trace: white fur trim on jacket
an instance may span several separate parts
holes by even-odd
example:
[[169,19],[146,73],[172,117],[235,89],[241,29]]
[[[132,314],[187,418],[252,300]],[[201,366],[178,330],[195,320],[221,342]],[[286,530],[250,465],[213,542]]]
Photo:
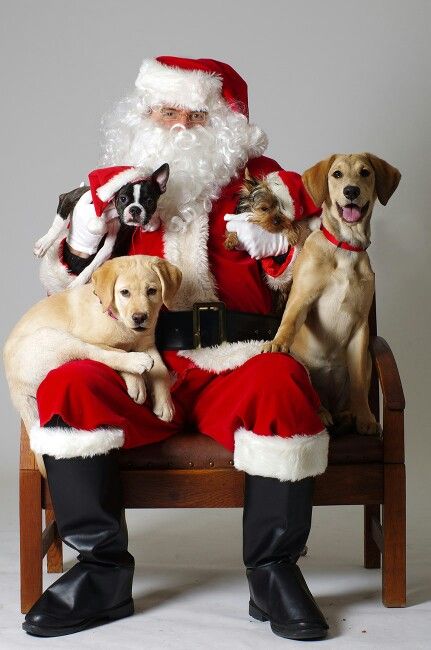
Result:
[[280,208],[287,218],[293,221],[295,217],[294,203],[287,186],[281,179],[277,171],[268,174],[265,179],[269,186],[272,192],[277,198],[280,204]]
[[299,246],[295,246],[293,254],[290,262],[281,274],[275,277],[270,275],[266,273],[264,275],[266,281],[269,287],[274,290],[280,290],[287,289],[290,285],[292,281],[293,270],[296,259],[301,249]]
[[248,474],[276,478],[282,481],[297,481],[304,478],[321,474],[326,470],[328,454],[329,436],[325,429],[315,435],[295,435],[289,438],[285,438],[278,436],[270,436],[258,435],[241,427],[235,432],[234,465],[236,469],[244,471]]
[[47,454],[59,458],[90,457],[108,453],[110,450],[122,447],[124,443],[124,433],[121,429],[113,428],[100,428],[93,430],[82,430],[73,428],[61,427],[43,427],[35,425],[31,428],[29,436],[30,442],[30,447],[35,454]]
[[116,174],[107,182],[103,185],[99,186],[96,191],[97,194],[100,199],[105,202],[113,198],[114,194],[120,190],[125,184],[141,181],[148,178],[148,173],[142,168],[136,167],[132,167]]
[[229,343],[225,342],[217,346],[203,348],[190,350],[180,350],[177,355],[190,359],[197,366],[202,369],[219,373],[224,371],[233,369],[240,366],[248,360],[256,355],[260,354],[264,341],[248,340],[250,341]]
[[65,290],[70,284],[76,276],[70,273],[60,260],[59,253],[60,244],[64,238],[63,233],[52,245],[41,260],[39,272],[41,283],[49,295]]
[[195,302],[212,302],[218,300],[215,284],[215,280],[210,270],[208,253],[209,215],[203,208],[201,214],[188,222],[183,231],[174,231],[168,227],[164,233],[164,257],[170,262],[178,267],[182,273],[182,281],[179,289],[174,297],[170,308],[175,311],[190,309]]
[[142,94],[147,105],[152,106],[163,103],[198,110],[210,110],[213,104],[219,99],[222,88],[222,80],[220,76],[199,70],[185,70],[178,67],[165,65],[154,59],[145,59],[141,66],[135,85]]

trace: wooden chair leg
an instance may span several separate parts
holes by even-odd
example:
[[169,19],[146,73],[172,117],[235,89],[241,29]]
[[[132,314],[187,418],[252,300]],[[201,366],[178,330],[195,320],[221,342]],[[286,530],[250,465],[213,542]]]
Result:
[[[48,573],[63,573],[63,552],[62,541],[58,533],[57,527],[55,525],[55,531],[54,540],[47,552],[47,569]],[[52,509],[45,509],[45,522],[47,526],[56,519]]]
[[383,518],[383,560],[382,583],[382,596],[383,604],[387,607],[402,607],[406,605],[406,504],[405,481],[405,464],[384,464],[384,495]]
[[21,613],[26,613],[42,593],[42,514],[41,491],[41,476],[38,470],[29,470],[21,469],[20,474],[20,502],[19,506],[20,516],[20,566],[21,588]]
[[373,537],[372,530],[372,521],[374,516],[380,523],[380,506],[378,505],[364,505],[364,567],[369,569],[380,568],[381,564],[381,555],[380,550]]

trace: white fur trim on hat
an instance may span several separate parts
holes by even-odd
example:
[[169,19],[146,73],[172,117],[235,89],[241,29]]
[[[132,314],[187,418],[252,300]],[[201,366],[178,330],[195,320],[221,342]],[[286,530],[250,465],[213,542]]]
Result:
[[277,172],[273,172],[268,174],[265,179],[274,195],[276,196],[279,201],[282,212],[291,220],[295,220],[295,210],[293,200],[286,185],[282,180]]
[[145,59],[141,66],[135,85],[141,92],[148,106],[163,104],[177,105],[197,110],[209,110],[215,101],[220,98],[223,83],[220,76],[200,70],[187,70],[174,66],[165,65],[154,59]]
[[148,172],[141,168],[137,167],[132,167],[112,176],[110,180],[97,188],[96,192],[101,201],[105,202],[110,200],[114,195],[117,192],[126,184],[140,181],[148,177]]
[[62,427],[43,427],[35,425],[31,428],[29,436],[30,442],[30,447],[35,454],[47,454],[59,458],[90,457],[108,453],[110,450],[122,447],[124,443],[124,433],[121,429],[113,428],[98,428],[94,430],[82,430],[74,428]]
[[297,481],[307,477],[323,474],[327,467],[329,436],[325,429],[314,435],[295,435],[288,438],[260,435],[241,427],[235,432],[234,465],[236,469],[244,471],[248,474],[276,478],[282,481]]

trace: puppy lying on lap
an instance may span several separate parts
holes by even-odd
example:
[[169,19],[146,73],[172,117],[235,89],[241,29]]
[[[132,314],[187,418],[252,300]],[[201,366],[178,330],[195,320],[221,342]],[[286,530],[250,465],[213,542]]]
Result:
[[170,394],[169,374],[155,346],[155,327],[162,303],[168,305],[181,284],[181,272],[177,267],[158,257],[136,255],[116,258],[106,262],[92,275],[92,283],[52,295],[33,306],[20,320],[7,339],[4,350],[4,363],[12,400],[26,426],[28,433],[39,420],[35,397],[38,387],[49,371],[71,360],[88,359],[102,362],[120,373],[124,380],[130,397],[140,405],[145,401],[147,385],[151,395],[154,414],[169,422],[175,413]]
[[321,414],[325,424],[331,424],[333,420],[355,420],[359,433],[377,433],[378,426],[368,404],[368,396],[371,372],[371,361],[368,349],[369,340],[368,317],[374,293],[374,275],[366,249],[370,243],[370,220],[376,198],[385,206],[401,180],[399,171],[386,162],[371,154],[364,154],[335,155],[318,163],[303,174],[303,181],[316,205],[323,206],[321,230],[312,233],[307,239],[293,269],[293,282],[281,324],[274,340],[262,346],[264,352],[290,352],[309,369],[312,381],[325,407]]

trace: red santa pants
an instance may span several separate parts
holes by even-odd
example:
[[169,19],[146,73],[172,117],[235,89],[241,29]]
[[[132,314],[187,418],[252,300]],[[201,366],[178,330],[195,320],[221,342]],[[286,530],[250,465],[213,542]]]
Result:
[[[194,366],[187,368],[171,390],[176,412],[173,421],[168,423],[161,420],[152,412],[150,400],[139,406],[129,397],[123,380],[118,373],[101,363],[88,360],[72,361],[50,372],[38,388],[37,399],[41,426],[33,428],[30,435],[32,449],[37,453],[46,453],[59,457],[87,456],[104,453],[115,447],[131,448],[160,441],[187,427],[191,427],[213,438],[234,453],[234,466],[249,473],[287,480],[296,480],[324,472],[327,462],[328,436],[318,415],[319,400],[302,365],[286,354],[273,353],[254,356],[239,367],[218,374]],[[71,428],[44,427],[54,415],[59,415]]]

